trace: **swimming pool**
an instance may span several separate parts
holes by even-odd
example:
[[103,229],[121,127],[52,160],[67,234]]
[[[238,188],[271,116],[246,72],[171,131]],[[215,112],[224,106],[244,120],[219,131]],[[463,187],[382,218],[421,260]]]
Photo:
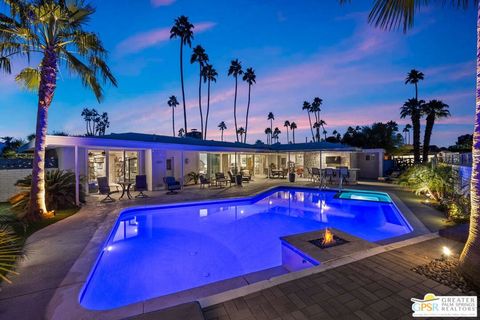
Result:
[[121,213],[94,266],[79,298],[82,307],[95,310],[106,310],[254,272],[282,265],[282,258],[280,237],[289,235],[332,227],[369,241],[378,241],[408,233],[413,230],[393,203],[335,198],[335,192],[304,188],[282,188],[273,189],[251,198],[231,200],[213,201],[191,204],[180,204],[127,209]]

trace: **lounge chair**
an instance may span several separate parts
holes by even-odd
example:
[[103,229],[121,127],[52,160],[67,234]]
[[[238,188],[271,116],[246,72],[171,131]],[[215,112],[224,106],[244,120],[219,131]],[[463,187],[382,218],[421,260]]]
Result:
[[242,180],[242,181],[246,182],[250,182],[252,178],[252,177],[249,170],[245,169],[243,170],[241,170]]
[[206,178],[204,175],[200,175],[199,177],[200,183],[200,188],[204,188],[206,186],[210,187],[211,186],[211,182],[210,179]]
[[168,177],[164,177],[163,180],[165,184],[168,191],[167,194],[174,194],[179,193],[176,191],[181,189],[181,187],[180,182],[176,181],[174,177],[170,176],[166,176]]
[[215,184],[217,187],[220,183],[220,185],[225,184],[226,187],[227,181],[223,172],[218,172],[216,173],[215,174]]
[[98,188],[99,194],[107,196],[105,198],[100,201],[103,202],[113,202],[116,200],[111,197],[112,194],[120,192],[117,185],[116,190],[112,190],[108,182],[108,178],[106,177],[98,177],[97,180],[98,184]]
[[136,178],[135,187],[135,191],[139,192],[140,193],[136,195],[135,198],[144,198],[149,197],[143,193],[143,192],[148,190],[147,186],[146,175],[137,175]]

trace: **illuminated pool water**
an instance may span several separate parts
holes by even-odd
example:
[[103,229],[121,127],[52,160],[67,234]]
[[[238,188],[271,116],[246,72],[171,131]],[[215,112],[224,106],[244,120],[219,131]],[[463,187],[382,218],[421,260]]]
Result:
[[336,198],[334,192],[302,188],[277,188],[252,198],[242,200],[209,202],[128,209],[121,214],[96,263],[80,296],[80,302],[83,307],[96,310],[106,310],[222,280],[282,265],[280,237],[289,235],[332,227],[370,241],[378,241],[408,233],[413,230],[393,203]]

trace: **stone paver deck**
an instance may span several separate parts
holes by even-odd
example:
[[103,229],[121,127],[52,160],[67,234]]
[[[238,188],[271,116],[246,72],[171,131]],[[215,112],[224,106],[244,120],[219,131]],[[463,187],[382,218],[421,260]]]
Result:
[[377,255],[316,274],[292,281],[239,298],[216,305],[204,308],[204,315],[206,320],[260,320],[345,319],[351,320],[358,319],[412,319],[410,297],[422,298],[427,293],[431,292],[440,295],[464,295],[459,292],[416,273],[409,269],[415,266],[427,263],[432,259],[440,257],[442,246],[447,245],[454,251],[458,253],[464,244],[443,238],[438,238]]

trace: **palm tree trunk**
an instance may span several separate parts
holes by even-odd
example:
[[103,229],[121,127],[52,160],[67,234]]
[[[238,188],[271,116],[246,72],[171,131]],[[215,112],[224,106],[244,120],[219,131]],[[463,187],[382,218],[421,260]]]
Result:
[[[210,80],[208,80],[207,91],[207,109],[205,123],[205,129],[204,138],[205,140],[207,139],[207,135],[208,121],[209,113],[210,95]],[[223,131],[222,132],[223,134]]]
[[418,102],[418,83],[415,83],[415,98]]
[[315,139],[313,129],[312,123],[311,120],[310,112],[307,109],[307,112],[309,120],[310,128],[312,136],[313,142]]
[[420,163],[420,118],[419,116],[415,116],[413,117],[412,117],[413,137],[413,143],[414,159],[414,163]]
[[203,115],[201,103],[201,92],[202,74],[202,66],[200,63],[200,68],[199,89],[199,107],[200,115],[201,125],[201,129],[202,135],[204,134],[203,123]]
[[234,103],[234,117],[235,127],[236,141],[239,142],[238,129],[237,123],[236,110],[237,92],[237,85],[238,83],[237,76],[235,76],[235,86]]
[[221,140],[223,143],[223,137],[224,131],[222,128],[221,133]]
[[182,99],[183,104],[184,120],[184,129],[185,135],[186,135],[188,131],[187,126],[187,118],[186,107],[185,96],[184,85],[183,66],[183,39],[181,39],[180,44],[180,71],[181,79]]
[[480,263],[480,75],[480,1],[477,8],[477,56],[476,101],[476,110],[472,154],[473,159],[470,194],[471,198],[471,207],[469,233],[467,241],[460,257],[460,266],[464,277],[470,280],[475,286],[480,287],[480,274],[478,270]]
[[170,107],[172,108],[172,129],[173,137],[175,137],[175,115],[174,110],[175,106]]
[[293,144],[295,144],[295,129],[292,129],[292,134]]
[[56,86],[57,62],[57,58],[53,49],[47,47],[42,61],[39,90],[35,143],[35,149],[33,162],[29,209],[26,218],[31,221],[39,220],[43,217],[49,216],[46,206],[45,197],[45,160],[46,138],[48,118],[48,109],[53,99]]
[[273,130],[273,119],[270,119],[271,124],[270,127],[271,131],[270,132],[270,144],[272,144]]
[[248,96],[247,109],[246,114],[245,131],[244,143],[246,143],[248,130],[248,126],[249,112],[250,105],[251,91],[251,85],[249,84]]
[[426,119],[426,123],[424,135],[423,152],[422,158],[422,162],[424,163],[428,162],[428,157],[430,142],[434,124],[435,120],[435,115],[428,115]]
[[289,144],[289,134],[288,127],[286,127],[287,139],[287,144]]

